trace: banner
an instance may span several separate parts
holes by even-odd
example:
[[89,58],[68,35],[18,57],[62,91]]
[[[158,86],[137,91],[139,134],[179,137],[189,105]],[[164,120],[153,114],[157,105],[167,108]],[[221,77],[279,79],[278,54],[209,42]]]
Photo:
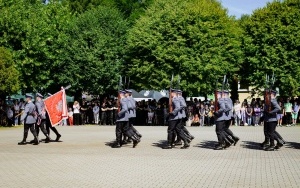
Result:
[[59,124],[63,119],[67,119],[68,118],[68,114],[66,98],[66,94],[64,89],[62,89],[62,90],[52,95],[44,100],[45,106],[45,108],[49,116],[50,121],[52,126],[55,126]]

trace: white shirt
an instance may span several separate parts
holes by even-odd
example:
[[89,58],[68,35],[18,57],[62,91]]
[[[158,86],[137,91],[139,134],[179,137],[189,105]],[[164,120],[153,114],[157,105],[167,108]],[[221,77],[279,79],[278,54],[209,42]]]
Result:
[[76,113],[80,113],[80,109],[79,111],[80,107],[78,103],[77,105],[73,105],[74,113],[75,114]]
[[99,106],[94,106],[93,108],[93,112],[94,114],[98,114],[99,112]]

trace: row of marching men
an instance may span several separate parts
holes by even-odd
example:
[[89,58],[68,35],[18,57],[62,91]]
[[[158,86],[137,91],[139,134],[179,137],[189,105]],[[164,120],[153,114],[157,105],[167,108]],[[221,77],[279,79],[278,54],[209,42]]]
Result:
[[[44,96],[39,93],[36,94],[36,98],[35,105],[32,100],[34,96],[30,94],[26,94],[26,102],[24,110],[21,116],[21,122],[24,122],[24,128],[23,137],[22,141],[17,144],[21,145],[25,145],[28,144],[27,140],[29,129],[33,135],[34,139],[34,140],[28,142],[37,145],[40,143],[39,136],[40,129],[45,136],[46,137],[45,142],[45,143],[49,143],[50,141],[54,141],[58,142],[61,137],[61,136],[55,127],[52,127],[49,117],[45,109],[45,105],[43,100]],[[50,129],[56,134],[56,138],[55,140],[51,140],[50,136]]]

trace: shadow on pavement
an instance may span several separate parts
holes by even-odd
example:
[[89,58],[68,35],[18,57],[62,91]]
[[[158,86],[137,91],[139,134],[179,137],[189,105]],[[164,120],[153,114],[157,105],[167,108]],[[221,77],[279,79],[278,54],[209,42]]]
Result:
[[114,141],[106,142],[105,143],[106,146],[113,147],[116,142],[115,139]]
[[294,142],[287,142],[284,146],[284,147],[289,148],[296,149],[300,149],[300,143]]
[[167,146],[168,142],[167,140],[161,140],[156,143],[152,143],[152,146],[162,148],[163,150],[163,147]]
[[241,141],[243,142],[239,145],[242,146],[244,148],[256,150],[262,150],[262,149],[260,145],[261,143],[250,141]]
[[208,149],[214,149],[215,147],[218,143],[217,141],[206,141],[208,140],[204,141],[192,147],[198,147]]

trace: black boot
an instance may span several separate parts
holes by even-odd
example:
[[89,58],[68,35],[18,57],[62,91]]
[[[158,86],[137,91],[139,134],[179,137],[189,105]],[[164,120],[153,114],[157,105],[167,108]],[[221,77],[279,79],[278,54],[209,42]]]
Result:
[[187,142],[185,142],[183,147],[180,148],[182,149],[186,149],[190,147],[190,144]]
[[55,141],[58,142],[61,137],[61,136],[62,135],[58,134]]
[[271,144],[271,145],[265,148],[265,151],[274,151],[275,147],[275,146]]
[[51,139],[49,136],[50,135],[46,135],[45,143],[49,143]]
[[36,136],[35,136],[33,145],[38,145],[39,143],[39,138]]
[[26,145],[27,144],[26,140],[22,140],[22,141],[17,144],[19,145]]
[[183,144],[181,140],[177,140],[177,141],[173,143],[176,145],[182,145]]
[[264,149],[270,145],[270,140],[269,139],[265,139],[265,141],[264,142],[259,145]]
[[239,137],[235,136],[233,136],[234,143],[233,144],[235,147],[236,145],[240,139]]
[[133,144],[133,148],[135,148],[138,144],[140,141],[139,136],[138,135],[134,135],[133,137],[132,135]]
[[224,138],[224,140],[225,144],[224,142],[225,147],[223,148],[228,148],[233,144],[227,139],[229,138]]
[[163,147],[163,149],[172,149],[173,148],[171,144],[167,144],[169,145]]
[[285,143],[281,140],[277,140],[277,146],[276,144],[275,149],[277,149],[277,150],[281,148],[284,144]]

